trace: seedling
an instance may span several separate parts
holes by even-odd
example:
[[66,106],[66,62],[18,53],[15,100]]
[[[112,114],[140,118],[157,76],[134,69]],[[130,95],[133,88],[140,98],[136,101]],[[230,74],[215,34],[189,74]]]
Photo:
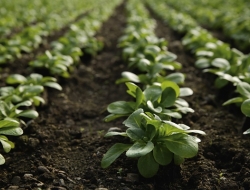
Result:
[[13,84],[30,85],[36,85],[50,87],[58,90],[62,90],[62,87],[57,83],[55,82],[57,81],[56,78],[47,76],[48,77],[43,77],[41,74],[33,73],[28,77],[27,78],[22,75],[18,74],[14,74],[7,77],[6,81],[8,84]]
[[110,114],[105,119],[105,121],[110,121],[120,117],[128,116],[137,109],[141,108],[147,112],[151,112],[158,115],[162,120],[170,120],[171,117],[176,118],[182,118],[181,113],[194,112],[193,109],[189,108],[188,103],[183,99],[179,97],[182,97],[192,95],[192,90],[188,88],[180,88],[176,83],[169,81],[165,81],[165,82],[153,85],[147,88],[143,92],[138,86],[133,83],[128,82],[126,84],[128,88],[127,93],[135,98],[135,102],[130,101],[128,102],[124,101],[120,101],[114,102],[109,105],[107,109]]
[[196,130],[189,130],[188,126],[179,123],[179,125],[169,121],[164,121],[160,120],[158,116],[150,113],[145,113],[143,109],[138,109],[131,114],[123,123],[128,129],[124,132],[109,131],[105,136],[108,137],[112,136],[117,135],[128,137],[131,139],[132,144],[117,143],[110,148],[104,156],[100,165],[104,168],[106,168],[112,164],[122,153],[126,151],[126,156],[133,158],[138,158],[137,166],[140,173],[143,177],[149,178],[155,175],[158,170],[160,165],[169,165],[173,159],[175,164],[181,164],[185,158],[189,158],[193,157],[197,154],[198,150],[198,144],[200,141],[200,139],[194,136],[188,135],[191,133],[195,133],[205,135],[204,131]]

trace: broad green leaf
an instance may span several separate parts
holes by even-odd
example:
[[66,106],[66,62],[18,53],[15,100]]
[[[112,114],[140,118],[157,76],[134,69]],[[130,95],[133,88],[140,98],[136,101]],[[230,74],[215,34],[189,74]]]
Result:
[[175,102],[175,104],[183,107],[188,107],[189,105],[187,101],[181,98],[177,98]]
[[[182,127],[177,124],[174,123],[170,121],[165,121],[165,122],[161,124],[160,131],[161,133],[159,134],[163,135],[164,139],[165,137],[166,136],[167,136],[171,135],[175,133],[186,133],[186,131],[182,129]],[[165,138],[169,138],[167,137]]]
[[32,102],[28,100],[21,102],[15,105],[15,109],[16,108],[23,106],[26,106],[27,107],[32,105]]
[[185,161],[183,157],[177,156],[179,155],[174,154],[174,162],[176,165],[180,165],[181,164]]
[[203,58],[198,59],[195,63],[195,66],[198,68],[202,69],[206,68],[210,66],[210,62],[209,59]]
[[215,54],[211,51],[200,50],[196,52],[196,56],[201,57],[211,57]]
[[139,77],[135,74],[127,71],[123,72],[122,73],[122,77],[128,79],[129,79],[129,81],[137,83],[141,82],[140,81]]
[[1,128],[12,127],[17,127],[21,124],[19,122],[15,120],[10,118],[6,118],[6,119],[0,121],[0,130]]
[[127,116],[127,114],[123,115],[115,114],[110,114],[104,118],[104,119],[105,122],[109,122],[115,119],[122,117]]
[[146,134],[150,142],[155,136],[156,134],[156,127],[155,126],[151,124],[147,124],[146,127]]
[[249,84],[245,82],[241,82],[237,84],[237,90],[235,91],[239,92],[239,93],[247,98],[250,98],[250,84]]
[[126,156],[129,157],[140,157],[145,155],[152,151],[154,148],[154,144],[150,141],[149,141],[146,143],[142,142],[144,143],[137,142],[132,145],[128,150],[126,153]]
[[62,90],[62,88],[58,83],[54,82],[46,82],[45,84],[44,82],[44,86],[50,87],[58,90]]
[[0,136],[0,141],[2,145],[5,152],[8,153],[11,149],[12,148],[14,147],[14,144],[6,138],[2,138],[5,136]]
[[146,88],[143,93],[144,93],[144,96],[146,101],[151,100],[153,102],[157,101],[159,98],[162,92],[161,87],[157,86],[151,86],[147,88]]
[[230,99],[222,104],[223,106],[235,103],[239,103],[243,102],[243,98],[241,97],[236,97],[231,99]]
[[228,70],[230,67],[230,63],[228,62],[229,61],[223,58],[217,58],[215,59],[211,62],[211,64],[212,66],[217,67],[224,70]]
[[160,107],[155,108],[153,104],[149,99],[147,102],[147,104],[148,108],[152,111],[156,113],[161,113],[162,112],[162,108]]
[[120,115],[124,115],[129,114],[133,112],[133,110],[128,103],[129,102],[123,101],[117,101],[115,102],[114,102],[110,104],[109,104],[107,109],[109,113],[117,114]]
[[117,135],[123,136],[127,136],[126,132],[119,132],[111,131],[107,133],[106,133],[104,137],[116,136]]
[[137,165],[138,169],[140,173],[143,177],[148,178],[153,177],[157,172],[159,168],[159,165],[155,160],[153,156],[153,153],[151,152],[146,155],[139,158]]
[[185,114],[189,112],[192,113],[195,111],[191,108],[187,107],[180,107],[176,109],[179,110],[177,111],[184,113]]
[[173,73],[168,75],[164,78],[166,79],[174,82],[177,84],[183,84],[185,79],[185,75],[182,73]]
[[24,117],[33,119],[38,117],[38,115],[39,115],[37,111],[33,110],[24,110],[26,111],[22,111],[22,112],[16,115],[19,117]]
[[12,74],[14,75],[10,75],[8,78],[7,76],[6,83],[11,84],[23,83],[27,81],[27,80],[23,75],[17,74]]
[[128,89],[127,92],[129,94],[133,97],[136,98],[136,89],[139,88],[136,84],[130,82],[126,82],[128,83],[125,83]]
[[250,117],[250,99],[245,100],[242,104],[241,107],[241,109],[242,113],[246,115],[248,117]]
[[40,94],[42,91],[43,93],[44,87],[40,85],[29,86],[31,85],[24,85],[22,86],[17,87],[19,88],[20,92],[32,93],[36,94]]
[[177,133],[179,134],[174,134],[170,136],[169,135],[166,139],[165,138],[166,142],[165,144],[170,151],[179,156],[185,158],[190,158],[196,155],[198,151],[198,145],[196,141],[190,136],[185,134]]
[[189,96],[193,94],[193,93],[192,89],[186,87],[182,87],[181,89],[180,87],[180,96],[179,94],[180,97]]
[[139,109],[135,111],[122,123],[127,127],[132,128],[141,128],[141,126],[142,116],[139,114],[143,113],[143,109]]
[[162,107],[168,107],[172,106],[175,102],[177,95],[176,97],[176,92],[172,87],[168,87],[164,89],[162,93],[161,98],[160,105],[161,103]]
[[141,140],[146,136],[145,131],[144,131],[140,128],[128,128],[126,131],[127,136],[131,138],[131,139],[135,141],[139,141]]
[[164,109],[162,113],[165,115],[175,118],[179,119],[182,118],[182,115],[179,113],[175,111],[167,110],[169,109]]
[[18,127],[3,127],[5,128],[0,128],[0,134],[6,135],[17,136],[22,135],[23,133],[23,132],[22,128]]
[[0,154],[0,165],[2,165],[6,162],[5,161],[4,157]]
[[41,104],[39,103],[45,104],[45,101],[42,97],[38,96],[33,96],[32,99],[35,106],[39,106]]
[[106,168],[112,164],[118,157],[130,147],[132,146],[129,144],[117,143],[111,147],[105,154],[103,158],[102,157],[101,166],[102,168]]
[[169,151],[170,150],[166,147],[160,144],[158,144],[154,147],[153,151],[154,159],[161,165],[167,165],[171,162],[173,157],[173,153]]
[[176,97],[178,97],[180,93],[180,89],[178,85],[174,82],[170,81],[165,81],[161,83],[161,87],[162,89],[163,90],[169,87],[174,89],[175,91]]

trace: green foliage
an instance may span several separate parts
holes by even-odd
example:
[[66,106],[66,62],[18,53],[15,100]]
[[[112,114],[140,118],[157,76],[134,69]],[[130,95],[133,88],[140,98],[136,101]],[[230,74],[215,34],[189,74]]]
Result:
[[175,83],[170,81],[166,81],[161,83],[150,86],[143,91],[138,86],[133,83],[128,82],[126,84],[128,88],[127,93],[136,99],[134,102],[130,101],[126,102],[127,101],[120,101],[114,102],[109,105],[107,109],[110,114],[105,119],[105,121],[110,121],[117,118],[121,117],[128,116],[133,112],[139,108],[142,108],[146,112],[150,112],[156,114],[163,120],[170,120],[171,117],[177,118],[181,118],[181,113],[194,112],[189,106],[187,102],[183,99],[179,97],[182,97],[192,95],[192,90],[188,88],[181,88]]
[[107,133],[106,136],[120,135],[130,137],[132,144],[125,144],[119,143],[112,146],[104,156],[102,160],[102,167],[105,168],[114,162],[122,153],[126,151],[126,156],[133,158],[139,158],[137,166],[139,171],[141,175],[147,178],[154,176],[157,172],[160,165],[168,165],[175,157],[176,154],[179,159],[190,158],[196,155],[198,150],[198,143],[200,140],[196,137],[188,134],[191,133],[206,134],[202,131],[196,130],[191,130],[185,125],[179,125],[174,123],[170,121],[165,121],[159,120],[158,116],[154,116],[150,113],[145,113],[143,109],[139,108],[130,115],[123,123],[127,128],[126,133],[120,132],[114,132],[112,131]]

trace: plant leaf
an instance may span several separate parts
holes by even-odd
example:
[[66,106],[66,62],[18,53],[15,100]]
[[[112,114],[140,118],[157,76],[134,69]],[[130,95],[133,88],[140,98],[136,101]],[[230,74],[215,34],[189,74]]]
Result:
[[6,83],[11,84],[17,84],[18,82],[18,84],[26,82],[28,80],[22,75],[18,74],[15,74],[8,76],[6,80]]
[[243,98],[241,97],[237,97],[230,99],[225,102],[222,104],[223,106],[235,103],[239,103],[243,102]]
[[164,89],[161,96],[161,100],[160,103],[164,108],[172,106],[175,102],[177,95],[176,97],[176,92],[173,88],[169,87],[168,87]]
[[154,148],[154,144],[150,141],[149,141],[146,143],[142,142],[144,143],[137,142],[132,145],[128,150],[126,153],[126,156],[129,157],[140,157],[145,155],[152,151]]
[[153,177],[157,172],[159,168],[159,165],[155,160],[153,156],[153,153],[151,152],[146,155],[139,158],[137,165],[138,169],[140,173],[143,177],[148,178]]
[[139,114],[143,113],[143,109],[139,109],[135,111],[122,123],[127,127],[136,128],[140,128],[141,126],[142,116]]
[[198,151],[198,145],[196,141],[190,136],[185,134],[179,133],[178,134],[174,134],[170,136],[169,136],[165,139],[166,141],[166,143],[165,143],[168,149],[175,154],[184,158],[190,158],[196,155]]
[[239,92],[239,93],[247,98],[250,98],[250,84],[249,84],[245,82],[240,82],[237,84],[237,88],[236,91]]
[[23,134],[23,131],[21,127],[3,127],[5,128],[0,128],[0,134],[15,136],[18,136]]
[[133,110],[128,103],[129,102],[123,101],[117,101],[115,102],[114,102],[110,104],[109,104],[107,109],[109,113],[117,114],[120,115],[124,115],[129,114],[133,112]]
[[112,164],[118,157],[130,147],[132,146],[129,144],[117,143],[111,147],[105,154],[103,158],[102,157],[101,166],[102,168],[106,168]]
[[9,118],[5,118],[5,119],[0,121],[0,130],[1,128],[12,127],[18,127],[20,123],[17,121],[13,119]]
[[132,128],[134,127],[127,129],[126,132],[127,136],[131,138],[133,140],[137,141],[141,140],[146,136],[145,131],[144,131],[140,128]]
[[241,109],[242,113],[246,115],[248,117],[250,117],[250,99],[248,99],[244,101],[241,105]]
[[161,165],[167,165],[171,162],[173,157],[173,153],[170,151],[169,150],[167,147],[160,144],[158,144],[154,147],[153,152],[153,154],[156,161]]
[[47,82],[43,84],[45,85],[44,86],[50,87],[61,91],[62,89],[62,88],[58,83],[54,82]]
[[181,88],[180,89],[180,96],[179,94],[180,97],[189,96],[193,94],[193,93],[192,89],[185,87]]
[[5,161],[4,157],[0,154],[0,165],[2,165],[6,162]]
[[178,165],[182,164],[185,160],[183,157],[177,156],[179,155],[174,154],[174,162],[177,166]]

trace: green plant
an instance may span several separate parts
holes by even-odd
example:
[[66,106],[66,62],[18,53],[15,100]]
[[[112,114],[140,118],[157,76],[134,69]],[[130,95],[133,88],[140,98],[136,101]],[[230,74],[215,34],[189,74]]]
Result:
[[143,110],[157,114],[162,120],[170,120],[171,117],[178,118],[182,118],[181,113],[194,112],[193,109],[189,108],[188,103],[183,99],[179,97],[182,97],[192,95],[192,90],[188,88],[181,88],[175,83],[171,81],[163,81],[165,82],[155,84],[146,88],[143,92],[138,86],[133,83],[127,82],[126,84],[128,88],[127,93],[136,99],[134,102],[130,101],[126,102],[127,101],[120,101],[114,102],[109,105],[107,109],[110,114],[105,119],[105,121],[110,121],[117,118],[121,117],[128,116],[137,109],[142,108]]
[[45,77],[44,78],[41,74],[33,73],[28,77],[24,77],[23,75],[18,74],[14,74],[7,77],[6,82],[6,83],[11,84],[31,85],[36,85],[50,87],[58,90],[62,90],[62,87],[55,81],[57,81],[56,78],[47,76]]
[[[5,135],[16,136],[22,135],[23,133],[23,131],[20,126],[20,123],[16,120],[6,117],[5,119],[1,120],[0,121],[0,141],[2,145],[5,152],[7,153],[15,146],[13,142],[8,139]],[[4,164],[5,162],[5,160],[1,153],[0,155],[0,165]]]
[[18,103],[22,102],[26,100],[29,100],[34,103],[35,107],[36,106],[40,105],[40,103],[44,103],[44,99],[42,97],[38,96],[43,92],[44,88],[43,86],[39,85],[19,85],[19,86],[15,88],[11,86],[1,87],[0,90],[0,95],[1,93],[0,99],[5,101],[6,102],[11,102],[15,104]]
[[206,134],[202,131],[198,130],[189,130],[188,126],[179,123],[179,125],[169,121],[163,121],[156,115],[149,113],[144,113],[144,109],[138,109],[131,114],[123,123],[128,129],[124,132],[120,132],[110,131],[104,136],[108,137],[118,135],[129,137],[132,142],[132,144],[117,143],[110,148],[104,156],[100,165],[104,168],[106,168],[112,164],[122,153],[126,151],[126,156],[133,158],[138,158],[137,166],[141,175],[147,178],[154,176],[157,172],[160,165],[168,165],[173,159],[175,164],[181,164],[184,160],[184,158],[189,158],[193,157],[197,154],[198,150],[198,144],[200,141],[200,139],[194,136],[188,135],[191,133],[196,133],[204,135]]

